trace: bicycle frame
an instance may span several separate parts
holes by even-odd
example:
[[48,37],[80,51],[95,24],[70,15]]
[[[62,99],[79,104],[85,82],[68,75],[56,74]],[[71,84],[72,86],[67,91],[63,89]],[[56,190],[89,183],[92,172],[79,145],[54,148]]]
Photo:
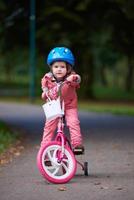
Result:
[[71,180],[75,174],[76,173],[77,165],[78,164],[81,166],[83,171],[86,176],[88,175],[88,163],[86,162],[82,163],[77,160],[73,151],[69,140],[64,133],[64,128],[63,117],[60,117],[59,120],[57,128],[57,134],[54,140],[45,145],[41,148],[40,149],[37,156],[37,164],[39,169],[41,173],[49,182],[56,183],[65,183]]
[[[60,154],[57,155],[58,159],[58,161],[56,162],[60,163],[61,163],[61,162],[64,157],[65,147],[66,145],[70,147],[68,148],[70,148],[72,152],[72,148],[70,142],[66,136],[65,136],[64,132],[64,128],[63,117],[60,117],[59,120],[57,128],[58,128],[57,130],[57,134],[55,140],[56,141],[60,142],[61,144],[61,150]],[[76,161],[82,168],[83,171],[84,169],[84,168],[83,164],[76,159]]]
[[63,117],[60,117],[59,119],[58,126],[56,127],[58,127],[57,131],[57,135],[56,136],[55,141],[57,141],[61,143],[61,152],[62,153],[58,154],[58,162],[60,163],[64,157],[65,147],[67,144],[69,146],[71,150],[72,150],[70,142],[66,136],[65,136],[64,132],[64,128]]

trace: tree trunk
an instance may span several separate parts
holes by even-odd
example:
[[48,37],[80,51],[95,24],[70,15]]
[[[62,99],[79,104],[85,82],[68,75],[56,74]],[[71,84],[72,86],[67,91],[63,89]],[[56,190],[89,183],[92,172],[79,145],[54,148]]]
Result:
[[107,82],[105,74],[105,66],[103,64],[100,68],[100,72],[101,82],[103,85],[104,86],[108,85],[107,84]]
[[126,91],[130,91],[132,89],[133,77],[133,72],[134,68],[133,63],[134,65],[133,60],[134,59],[130,56],[128,56],[128,69],[126,79]]
[[91,53],[89,55],[85,55],[83,58],[82,69],[82,79],[81,90],[82,98],[88,99],[92,99],[94,98],[93,89],[94,76],[94,70],[93,61]]

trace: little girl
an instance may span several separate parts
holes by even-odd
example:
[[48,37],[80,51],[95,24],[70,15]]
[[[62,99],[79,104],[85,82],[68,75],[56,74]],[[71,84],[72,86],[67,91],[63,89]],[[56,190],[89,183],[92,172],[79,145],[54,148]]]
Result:
[[[42,99],[47,100],[48,95],[51,99],[55,99],[58,97],[59,91],[59,85],[63,84],[60,88],[61,92],[61,98],[64,102],[64,107],[65,119],[68,127],[69,127],[71,142],[73,149],[74,153],[78,151],[82,153],[84,152],[84,148],[82,144],[82,137],[80,127],[80,123],[78,119],[77,102],[77,98],[76,89],[80,87],[79,86],[81,80],[80,76],[73,71],[73,68],[75,60],[73,55],[72,53],[68,48],[64,47],[57,47],[53,49],[52,49],[48,55],[47,60],[47,64],[48,64],[50,68],[50,72],[44,75],[41,82],[43,92],[42,93]],[[46,120],[41,146],[43,146],[47,143],[52,140],[53,136],[54,133],[58,123],[58,118],[51,120]]]

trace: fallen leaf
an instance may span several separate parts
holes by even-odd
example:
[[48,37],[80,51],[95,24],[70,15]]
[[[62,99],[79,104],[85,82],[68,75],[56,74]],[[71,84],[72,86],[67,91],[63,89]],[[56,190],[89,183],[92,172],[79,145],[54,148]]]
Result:
[[57,189],[60,191],[66,191],[67,190],[65,186],[62,186]]
[[0,160],[0,164],[3,165],[3,164],[7,164],[9,162],[5,159],[1,159],[3,160]]
[[41,147],[38,145],[36,145],[35,148],[38,149]]
[[108,187],[106,186],[101,186],[100,189],[108,189]]
[[14,155],[16,156],[20,156],[20,152],[15,152]]
[[118,187],[115,189],[119,190],[123,190],[123,188],[122,187]]
[[93,184],[95,185],[101,185],[101,183],[100,182],[96,182],[96,183]]

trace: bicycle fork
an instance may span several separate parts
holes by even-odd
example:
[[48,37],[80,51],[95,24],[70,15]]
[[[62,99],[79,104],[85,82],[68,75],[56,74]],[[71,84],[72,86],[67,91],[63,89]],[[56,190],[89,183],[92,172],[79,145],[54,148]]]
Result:
[[60,142],[61,149],[59,150],[58,148],[57,153],[57,162],[60,163],[61,163],[62,159],[63,160],[65,152],[65,141],[64,136],[61,130],[58,130],[58,135],[57,133],[56,139],[59,143]]

